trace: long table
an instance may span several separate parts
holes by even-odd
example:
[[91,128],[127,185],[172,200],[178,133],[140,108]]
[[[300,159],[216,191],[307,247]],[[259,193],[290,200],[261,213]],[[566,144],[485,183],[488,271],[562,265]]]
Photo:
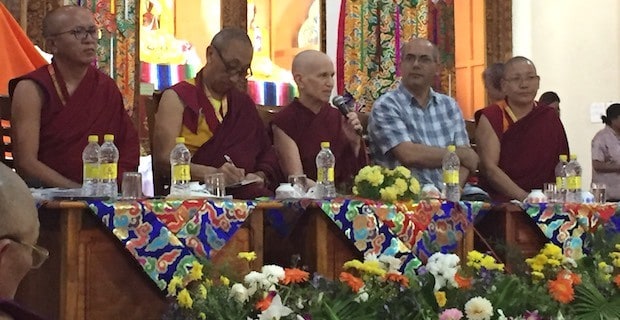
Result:
[[[454,250],[476,214],[486,206],[482,203],[452,203],[428,202],[387,205],[364,199],[300,200],[272,201],[189,200],[169,201],[153,199],[130,202],[42,202],[39,214],[41,225],[39,244],[50,249],[51,256],[41,269],[35,270],[24,279],[17,296],[18,301],[51,319],[159,319],[167,304],[165,293],[168,280],[197,258],[208,258],[216,265],[229,265],[231,272],[241,275],[246,273],[249,266],[235,257],[239,251],[256,251],[258,258],[250,267],[257,269],[265,263],[289,261],[290,255],[298,253],[303,265],[330,278],[336,278],[343,262],[370,253],[395,255],[405,262],[405,268],[415,268],[421,263],[419,259],[436,250]],[[290,251],[282,250],[284,244],[288,244]],[[287,223],[286,215],[294,218]]]

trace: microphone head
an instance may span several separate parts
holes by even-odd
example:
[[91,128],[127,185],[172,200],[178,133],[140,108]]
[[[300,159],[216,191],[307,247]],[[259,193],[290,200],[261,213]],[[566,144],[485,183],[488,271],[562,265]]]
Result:
[[332,98],[332,103],[334,106],[345,105],[346,105],[346,102],[343,96],[337,95]]

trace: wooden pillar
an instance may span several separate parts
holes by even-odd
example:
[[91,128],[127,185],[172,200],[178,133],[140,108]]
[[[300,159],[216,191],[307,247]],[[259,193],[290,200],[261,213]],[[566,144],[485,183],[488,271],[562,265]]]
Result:
[[245,30],[247,27],[247,0],[226,0],[221,2],[221,20],[222,28],[227,27],[237,27]]

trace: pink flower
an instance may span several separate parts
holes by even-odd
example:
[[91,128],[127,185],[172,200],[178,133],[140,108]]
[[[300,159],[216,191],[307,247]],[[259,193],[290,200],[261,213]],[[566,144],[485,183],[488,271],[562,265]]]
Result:
[[440,314],[439,319],[440,320],[460,320],[463,316],[463,314],[459,309],[453,308],[449,309],[447,309]]

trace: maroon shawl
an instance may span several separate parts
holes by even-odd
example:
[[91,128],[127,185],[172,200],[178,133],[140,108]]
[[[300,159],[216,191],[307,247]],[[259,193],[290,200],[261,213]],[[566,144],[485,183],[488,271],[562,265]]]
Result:
[[[542,189],[544,183],[555,183],[555,169],[560,154],[569,154],[569,147],[565,131],[556,111],[548,107],[534,107],[530,113],[516,122],[509,125],[506,131],[502,133],[506,114],[499,105],[495,104],[481,110],[476,115],[476,121],[484,114],[489,121],[500,141],[500,156],[498,166],[520,187],[528,192],[534,189]],[[509,201],[508,197],[499,193],[493,189],[483,175],[481,179],[481,185],[490,195],[492,199],[499,201]]]
[[0,299],[0,311],[7,314],[16,320],[40,320],[44,319],[44,318],[24,308],[12,300],[4,300]]
[[346,137],[343,131],[344,116],[336,109],[326,104],[317,115],[296,99],[277,114],[272,123],[293,139],[298,148],[304,172],[310,179],[317,180],[316,156],[321,148],[319,144],[323,141],[329,141],[331,150],[334,154],[336,159],[335,172],[335,185],[351,185],[353,178],[366,163],[365,150],[361,148],[357,157],[354,152],[350,142]]
[[196,130],[200,112],[204,114],[206,121],[213,133],[213,137],[204,143],[195,153],[192,157],[192,163],[215,167],[221,167],[225,161],[224,155],[228,155],[237,167],[245,169],[246,173],[252,173],[263,170],[267,177],[267,184],[263,187],[253,184],[227,190],[234,198],[245,199],[251,199],[262,196],[272,196],[281,176],[276,155],[268,135],[257,111],[255,104],[248,95],[232,88],[227,94],[228,111],[221,124],[217,121],[213,107],[205,93],[200,82],[201,72],[196,76],[196,86],[187,82],[182,82],[171,87],[184,103],[183,124],[192,131]]
[[99,136],[102,143],[104,134],[114,134],[115,138],[114,144],[118,147],[120,155],[117,175],[121,178],[124,171],[136,171],[139,161],[139,142],[137,133],[123,105],[121,94],[116,84],[110,77],[91,66],[75,91],[72,96],[68,96],[65,83],[60,73],[53,62],[52,64],[59,88],[66,100],[65,106],[51,77],[47,65],[19,78],[11,80],[9,84],[9,91],[11,96],[18,82],[25,79],[33,80],[41,87],[45,96],[41,112],[41,121],[40,125],[38,159],[45,164],[69,179],[78,183],[82,183],[82,152],[87,143],[88,135],[95,134]]

